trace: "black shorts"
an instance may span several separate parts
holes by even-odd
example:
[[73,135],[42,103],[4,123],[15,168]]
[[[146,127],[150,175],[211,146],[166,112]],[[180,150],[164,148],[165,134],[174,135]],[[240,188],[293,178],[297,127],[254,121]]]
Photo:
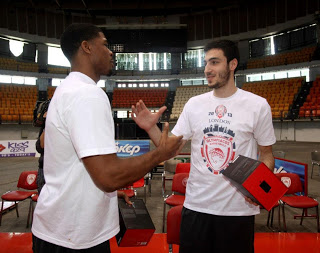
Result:
[[182,216],[180,232],[180,248],[179,253],[236,253],[254,253],[254,216],[219,216],[196,212],[183,207],[182,212]]
[[98,245],[90,248],[84,249],[73,249],[67,248],[47,242],[43,240],[36,237],[36,236],[32,235],[33,247],[32,245],[33,251],[35,253],[111,253],[110,249],[109,240]]

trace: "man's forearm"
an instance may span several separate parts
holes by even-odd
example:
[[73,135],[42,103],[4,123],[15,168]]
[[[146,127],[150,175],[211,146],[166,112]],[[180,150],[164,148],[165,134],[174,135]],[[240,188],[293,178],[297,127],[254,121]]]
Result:
[[269,169],[273,171],[274,170],[275,162],[274,158],[272,153],[267,153],[269,154],[262,154],[261,153],[260,158],[259,160],[265,164]]
[[161,136],[161,131],[157,125],[155,125],[148,131],[147,132],[150,138],[153,142],[156,147],[158,147],[160,142]]

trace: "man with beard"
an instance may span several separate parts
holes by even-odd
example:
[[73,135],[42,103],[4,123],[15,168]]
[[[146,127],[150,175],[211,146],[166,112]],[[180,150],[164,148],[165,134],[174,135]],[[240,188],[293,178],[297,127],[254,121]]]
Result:
[[[228,252],[247,253],[254,252],[254,216],[259,213],[259,206],[250,199],[242,195],[221,173],[236,156],[241,155],[257,159],[259,150],[259,159],[263,162],[273,171],[274,165],[274,158],[272,154],[272,145],[276,141],[273,127],[270,107],[265,99],[246,91],[239,89],[235,86],[234,74],[239,62],[239,52],[235,42],[223,40],[209,43],[204,49],[205,53],[205,74],[209,86],[213,91],[191,98],[185,105],[182,113],[172,131],[174,136],[183,135],[183,143],[191,138],[191,168],[186,191],[186,197],[183,208],[180,235],[180,253]],[[145,106],[141,100],[136,105],[132,107],[134,114],[133,118],[138,125],[147,131],[157,147],[160,139],[160,130],[155,126],[156,119]]]
[[[119,218],[117,200],[117,190],[141,178],[159,163],[174,156],[180,145],[182,137],[168,137],[168,122],[164,127],[159,146],[155,149],[143,155],[126,159],[117,158],[114,136],[114,124],[109,101],[104,91],[96,85],[102,75],[110,75],[114,64],[112,58],[113,54],[108,48],[107,39],[99,28],[90,24],[71,24],[61,36],[61,48],[71,64],[71,72],[56,90],[49,107],[46,122],[44,162],[44,174],[46,183],[42,189],[35,211],[32,229],[33,237],[33,249],[35,253],[57,252],[61,253],[82,252],[101,252],[105,253],[110,252],[109,240],[119,232]],[[161,111],[156,116],[161,116]]]

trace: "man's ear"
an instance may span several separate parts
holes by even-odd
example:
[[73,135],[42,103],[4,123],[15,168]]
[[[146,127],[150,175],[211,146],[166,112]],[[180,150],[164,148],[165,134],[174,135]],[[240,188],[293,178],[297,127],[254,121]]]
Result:
[[229,62],[229,66],[230,70],[234,70],[233,71],[237,68],[238,64],[238,60],[235,58]]
[[82,41],[81,45],[80,46],[82,50],[86,53],[90,54],[91,52],[91,47],[89,43],[87,42],[89,41],[84,41],[86,40]]

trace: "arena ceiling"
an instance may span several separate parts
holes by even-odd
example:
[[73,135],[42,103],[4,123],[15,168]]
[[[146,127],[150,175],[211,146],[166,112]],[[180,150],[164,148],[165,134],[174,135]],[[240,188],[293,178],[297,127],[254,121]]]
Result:
[[182,14],[189,14],[197,12],[220,9],[236,6],[243,4],[248,4],[248,1],[240,0],[164,0],[6,0],[1,2],[11,7],[22,8],[48,9],[52,10],[61,11],[65,13],[76,14],[85,14],[93,17],[102,16],[162,16]]

